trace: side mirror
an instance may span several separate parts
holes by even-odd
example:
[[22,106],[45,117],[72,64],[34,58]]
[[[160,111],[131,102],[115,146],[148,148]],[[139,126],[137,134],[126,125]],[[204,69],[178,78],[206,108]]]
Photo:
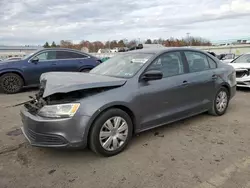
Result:
[[158,80],[162,79],[163,75],[163,73],[161,71],[157,70],[152,70],[145,72],[142,77],[141,79],[147,81],[154,80]]
[[38,63],[39,62],[39,58],[38,57],[34,57],[31,61],[33,63]]

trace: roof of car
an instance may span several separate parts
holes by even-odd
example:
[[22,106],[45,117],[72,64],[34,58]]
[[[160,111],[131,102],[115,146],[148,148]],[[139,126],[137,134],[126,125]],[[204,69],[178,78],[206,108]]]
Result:
[[57,47],[53,48],[45,48],[41,50],[64,50],[71,51],[75,51],[82,52],[80,50],[68,48],[62,48]]
[[45,48],[41,50],[38,51],[40,52],[48,50],[60,50],[58,51],[62,50],[66,51],[77,52],[83,54],[85,54],[91,57],[92,57],[94,56],[90,54],[82,51],[80,50],[68,48],[62,48],[57,47],[53,48]]
[[162,48],[150,48],[135,50],[127,52],[130,53],[152,53],[156,54],[170,51],[175,50],[187,50],[202,51],[194,48],[186,47],[164,47]]

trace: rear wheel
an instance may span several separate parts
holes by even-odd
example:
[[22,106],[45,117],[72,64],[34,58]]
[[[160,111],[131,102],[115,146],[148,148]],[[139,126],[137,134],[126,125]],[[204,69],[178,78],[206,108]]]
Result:
[[82,69],[80,72],[88,73],[91,69]]
[[0,85],[1,89],[4,93],[11,94],[18,93],[22,88],[24,84],[23,80],[18,74],[12,73],[7,73],[3,75],[0,78]]
[[213,102],[212,108],[210,109],[209,113],[212,115],[219,116],[223,115],[226,111],[228,107],[229,99],[229,94],[228,90],[225,87],[221,87],[217,93]]
[[89,138],[90,146],[91,150],[98,154],[105,156],[112,156],[117,154],[124,150],[127,145],[129,142],[132,136],[132,129],[133,127],[131,119],[127,113],[119,109],[117,109],[113,108],[108,110],[99,116],[96,120],[90,132]]

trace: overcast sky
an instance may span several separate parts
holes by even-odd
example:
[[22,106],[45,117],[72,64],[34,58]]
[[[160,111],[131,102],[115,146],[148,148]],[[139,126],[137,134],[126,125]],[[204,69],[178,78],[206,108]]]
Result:
[[139,39],[154,38],[185,37],[187,32],[194,36],[204,37],[213,41],[228,39],[236,39],[239,37],[250,37],[250,0],[0,0],[0,44],[10,45],[31,44],[44,44],[46,40],[50,42],[54,41],[58,42],[62,39],[75,41],[88,40],[92,41],[97,40],[105,41],[112,39],[120,39],[124,38],[131,39]]

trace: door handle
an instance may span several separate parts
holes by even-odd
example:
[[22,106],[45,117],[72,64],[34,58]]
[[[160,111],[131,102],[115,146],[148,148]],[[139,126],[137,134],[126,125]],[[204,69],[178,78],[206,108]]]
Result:
[[213,80],[215,80],[219,77],[218,76],[214,74],[212,77]]
[[188,83],[185,79],[182,84],[184,86],[188,85]]
[[52,63],[52,65],[57,65],[57,63]]

